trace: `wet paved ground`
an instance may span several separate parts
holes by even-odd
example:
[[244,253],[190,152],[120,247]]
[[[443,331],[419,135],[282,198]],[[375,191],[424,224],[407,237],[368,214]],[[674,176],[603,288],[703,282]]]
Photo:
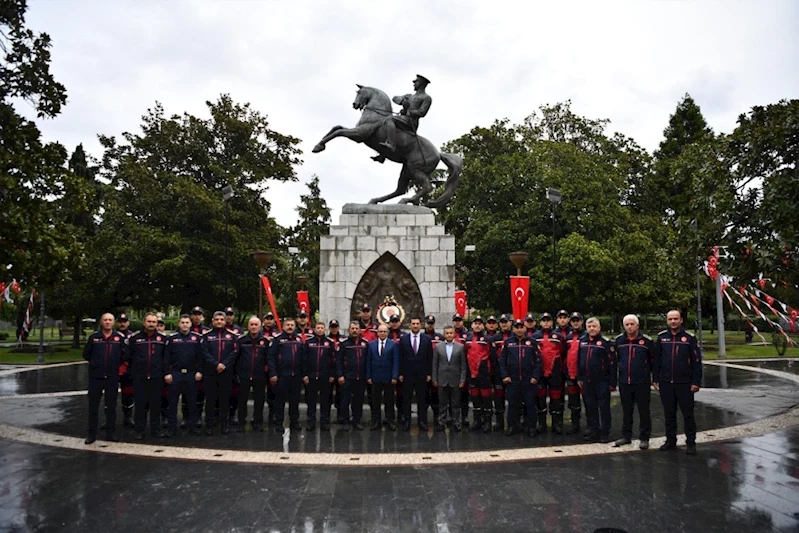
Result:
[[[0,439],[0,530],[21,531],[592,531],[601,527],[615,527],[630,532],[684,531],[755,532],[768,531],[799,532],[799,430],[798,426],[766,435],[698,446],[697,457],[655,451],[521,462],[430,467],[296,467],[197,462],[72,451]],[[706,366],[706,388],[698,396],[699,430],[736,424],[781,412],[799,403],[799,386],[792,382],[743,370]],[[413,433],[361,432],[303,433],[289,443],[290,451],[356,451],[360,452],[483,449],[530,445],[529,440],[493,435],[419,435],[415,427]],[[85,396],[0,399],[0,422],[82,437],[85,426]],[[80,366],[45,369],[0,377],[0,395],[76,390],[85,372]],[[283,449],[281,435],[247,435],[176,439],[184,446],[207,446],[249,449]],[[662,412],[656,395],[652,395],[655,435],[663,434]],[[790,373],[785,362],[751,364]],[[616,407],[612,432],[617,435],[621,416]],[[559,437],[557,443],[568,444],[577,437]]]

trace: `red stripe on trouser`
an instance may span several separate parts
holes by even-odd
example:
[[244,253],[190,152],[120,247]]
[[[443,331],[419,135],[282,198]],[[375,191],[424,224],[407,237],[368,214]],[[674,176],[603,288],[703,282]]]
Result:
[[536,396],[540,398],[545,398],[547,395],[547,389],[544,387],[540,387],[537,391]]
[[121,387],[121,391],[122,395],[126,395],[133,396],[134,394],[134,390],[132,385],[130,386],[125,386]]
[[481,396],[480,395],[480,389],[476,388],[470,388],[469,391],[470,396],[475,397]]
[[503,388],[495,387],[494,392],[494,397],[497,398],[504,398],[505,396],[505,391]]
[[567,386],[566,390],[569,395],[578,394],[580,393],[580,387],[577,385],[571,385]]
[[563,390],[559,388],[557,389],[550,389],[549,392],[549,397],[553,400],[557,400],[562,398]]
[[167,398],[168,396],[168,390],[169,390],[167,385],[164,385],[162,388],[161,394],[162,398]]
[[483,398],[490,397],[491,397],[492,393],[492,390],[490,389],[479,389],[479,393]]

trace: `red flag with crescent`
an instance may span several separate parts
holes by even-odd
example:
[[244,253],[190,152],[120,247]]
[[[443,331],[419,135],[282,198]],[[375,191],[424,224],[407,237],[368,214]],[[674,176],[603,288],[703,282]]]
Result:
[[513,314],[515,319],[523,319],[528,312],[529,302],[529,292],[530,280],[529,276],[510,276],[510,285]]
[[271,310],[274,315],[276,323],[278,329],[283,329],[280,321],[271,286],[271,284],[267,276],[261,276],[262,285],[267,295]]
[[296,294],[298,306],[298,310],[306,312],[310,317],[311,312],[308,291],[297,291]]
[[462,316],[462,317],[466,317],[467,311],[467,299],[466,291],[462,290],[455,290],[455,306],[456,312]]

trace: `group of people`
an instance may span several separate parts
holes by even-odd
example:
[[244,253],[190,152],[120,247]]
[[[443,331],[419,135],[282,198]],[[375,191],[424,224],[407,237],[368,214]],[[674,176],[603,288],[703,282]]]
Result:
[[[615,446],[631,445],[634,408],[639,412],[639,447],[648,448],[651,431],[650,396],[652,387],[659,391],[667,425],[664,451],[676,449],[677,409],[683,414],[688,454],[695,454],[696,429],[692,405],[702,379],[701,351],[695,338],[685,330],[679,310],[667,313],[668,328],[653,339],[640,332],[638,317],[629,314],[622,319],[625,332],[612,340],[602,335],[600,320],[561,310],[555,316],[545,312],[538,319],[530,313],[523,319],[475,315],[468,330],[459,314],[438,334],[433,316],[410,318],[408,331],[403,331],[399,316],[392,316],[387,325],[374,322],[370,305],[362,305],[359,319],[350,322],[344,335],[337,320],[311,325],[305,311],[283,321],[280,331],[272,313],[249,319],[245,330],[233,323],[233,308],[213,313],[211,328],[204,325],[204,312],[199,306],[179,318],[177,334],[167,335],[162,321],[153,313],[145,314],[140,332],[131,333],[127,315],[103,314],[99,330],[88,338],[83,354],[89,365],[89,421],[87,445],[97,440],[100,402],[104,394],[106,440],[116,441],[116,397],[121,385],[124,425],[134,427],[136,439],[144,439],[148,415],[151,435],[168,438],[177,436],[177,408],[182,402],[183,426],[192,436],[201,434],[201,413],[205,411],[205,434],[212,436],[218,424],[222,434],[246,430],[249,397],[253,395],[252,431],[264,431],[264,404],[269,404],[269,424],[282,433],[287,402],[290,429],[301,430],[299,406],[304,392],[307,405],[307,430],[316,430],[318,404],[321,430],[330,429],[332,406],[342,430],[361,430],[365,397],[371,406],[371,430],[410,430],[415,398],[418,430],[427,432],[428,411],[432,409],[435,431],[503,431],[508,437],[524,431],[533,436],[550,430],[556,434],[580,432],[583,405],[586,413],[585,441],[610,442],[610,393],[618,387],[623,411],[621,438],[614,442]],[[571,411],[570,427],[564,428],[564,407]]]

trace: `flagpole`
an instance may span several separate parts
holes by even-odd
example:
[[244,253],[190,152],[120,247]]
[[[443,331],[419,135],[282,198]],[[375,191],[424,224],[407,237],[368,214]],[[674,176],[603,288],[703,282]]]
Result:
[[44,333],[45,311],[45,295],[44,291],[40,291],[39,295],[40,297],[40,336],[38,349],[37,362],[40,363],[45,363],[44,350]]

